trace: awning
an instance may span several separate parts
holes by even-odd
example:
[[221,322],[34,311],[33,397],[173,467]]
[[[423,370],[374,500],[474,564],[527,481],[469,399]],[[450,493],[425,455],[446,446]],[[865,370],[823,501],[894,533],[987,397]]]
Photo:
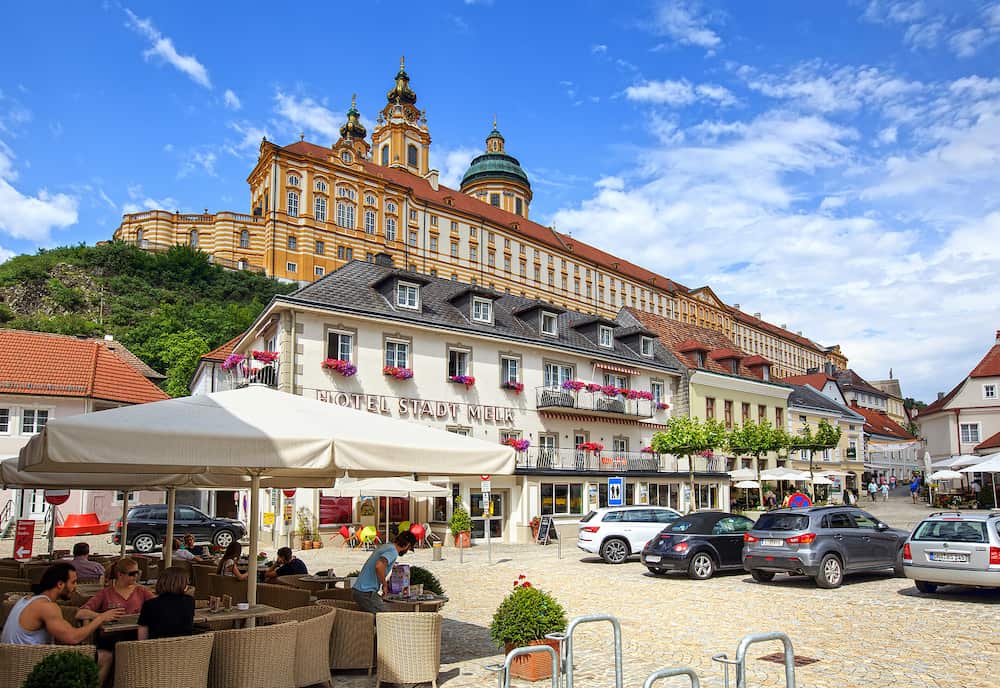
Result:
[[630,368],[625,366],[593,361],[592,363],[595,368],[612,372],[634,376],[638,376],[642,373],[638,369]]

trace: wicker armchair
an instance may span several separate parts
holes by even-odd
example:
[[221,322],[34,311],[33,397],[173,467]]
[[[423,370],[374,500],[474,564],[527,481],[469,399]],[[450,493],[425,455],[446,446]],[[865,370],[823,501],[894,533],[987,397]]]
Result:
[[309,590],[280,585],[260,583],[257,587],[257,602],[281,609],[290,609],[309,606],[312,602]]
[[295,666],[296,622],[290,622],[250,629],[218,631],[214,633],[214,643],[209,672],[209,688],[295,688]]
[[248,602],[248,586],[247,581],[240,581],[230,576],[224,576],[216,574],[209,575],[211,595],[221,596],[226,595],[231,596],[233,603]]
[[36,664],[51,654],[64,651],[77,652],[92,657],[96,655],[96,648],[92,645],[26,645],[0,644],[0,686],[20,687]]
[[213,594],[211,585],[210,576],[215,574],[216,567],[200,565],[194,564],[192,568],[195,590],[195,595],[196,599],[206,599]]
[[40,583],[43,573],[49,568],[50,564],[31,564],[24,567],[24,578],[32,584],[36,584]]
[[291,610],[287,613],[289,618],[294,618],[298,621],[296,625],[295,682],[297,688],[302,688],[316,684],[323,684],[328,688],[332,688],[328,653],[316,652],[316,648],[329,647],[333,627],[338,609],[315,605]]
[[365,669],[370,673],[375,660],[375,614],[340,606],[348,604],[355,605],[338,600],[319,600],[316,605],[338,607],[330,640],[330,670]]
[[437,676],[439,672],[441,640],[442,616],[436,613],[384,613],[377,616],[377,646],[378,650],[376,688],[383,682],[402,684],[431,682],[432,688],[437,688]]
[[212,633],[189,636],[141,641],[122,641],[115,645],[115,663],[114,686],[131,688],[207,688],[209,668],[214,642]]
[[330,589],[320,590],[315,593],[316,599],[332,599],[346,601],[353,601],[353,594],[351,589],[339,588],[328,588]]
[[16,604],[17,600],[9,599],[3,601],[0,605],[0,630],[3,627],[14,605]]
[[28,580],[19,578],[0,578],[0,594],[11,592],[20,593],[26,593],[31,592],[31,584]]

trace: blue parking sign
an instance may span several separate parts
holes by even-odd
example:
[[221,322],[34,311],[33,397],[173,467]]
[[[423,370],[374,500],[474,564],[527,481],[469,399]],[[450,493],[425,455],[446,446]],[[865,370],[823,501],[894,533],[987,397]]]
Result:
[[624,506],[624,477],[608,477],[608,507]]

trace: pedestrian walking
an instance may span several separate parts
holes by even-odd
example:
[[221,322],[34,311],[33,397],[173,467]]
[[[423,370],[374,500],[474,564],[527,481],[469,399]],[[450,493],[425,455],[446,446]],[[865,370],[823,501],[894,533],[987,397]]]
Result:
[[889,493],[890,489],[888,483],[883,483],[881,487],[881,493],[883,498],[883,502],[887,502],[889,497]]
[[893,476],[890,476],[889,481],[890,489],[894,490],[897,486],[897,479],[895,475],[891,475]]
[[870,481],[868,485],[868,490],[870,498],[873,503],[877,501],[877,496],[879,488],[874,477]]
[[910,484],[910,490],[912,502],[915,504],[917,503],[917,497],[920,485],[920,478],[916,475],[914,475]]

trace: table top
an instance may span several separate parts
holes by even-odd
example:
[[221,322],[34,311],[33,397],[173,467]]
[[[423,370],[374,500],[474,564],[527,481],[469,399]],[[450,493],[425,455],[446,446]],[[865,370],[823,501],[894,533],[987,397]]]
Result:
[[388,604],[401,604],[425,606],[442,606],[450,600],[445,596],[429,594],[425,594],[418,597],[405,597],[393,595],[383,597],[383,601]]
[[346,581],[348,577],[332,576],[317,574],[306,574],[298,576],[298,580],[308,582],[331,583]]
[[[234,606],[232,609],[213,612],[206,609],[195,609],[194,623],[204,623],[212,621],[235,621],[285,613],[285,610],[267,605],[259,604],[242,611]],[[119,620],[102,626],[102,630],[106,632],[116,632],[134,630],[138,627],[138,615],[123,615]]]

